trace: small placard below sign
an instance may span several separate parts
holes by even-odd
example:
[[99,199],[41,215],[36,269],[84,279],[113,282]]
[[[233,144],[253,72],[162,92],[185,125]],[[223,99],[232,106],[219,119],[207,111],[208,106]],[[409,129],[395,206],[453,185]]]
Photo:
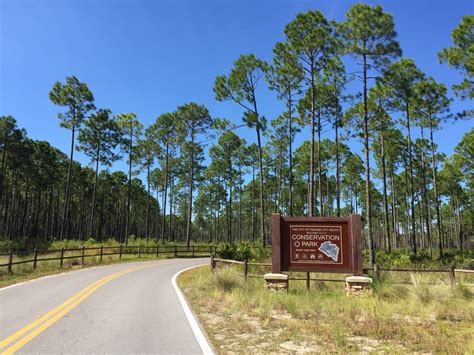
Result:
[[318,217],[282,217],[278,214],[272,214],[271,220],[272,228],[272,245],[273,251],[272,266],[272,272],[277,273],[284,271],[297,271],[338,272],[356,274],[362,274],[361,225],[361,215],[352,215],[348,217],[336,217],[332,218]]

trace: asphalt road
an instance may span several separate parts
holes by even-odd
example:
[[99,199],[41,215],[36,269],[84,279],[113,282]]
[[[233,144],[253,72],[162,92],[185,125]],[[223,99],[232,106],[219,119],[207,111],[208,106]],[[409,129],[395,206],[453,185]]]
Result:
[[207,259],[170,259],[163,260],[110,265],[75,271],[43,278],[5,289],[0,289],[0,352],[58,354],[62,353],[155,354],[203,354],[171,282],[172,277],[180,270],[197,265],[207,263]]

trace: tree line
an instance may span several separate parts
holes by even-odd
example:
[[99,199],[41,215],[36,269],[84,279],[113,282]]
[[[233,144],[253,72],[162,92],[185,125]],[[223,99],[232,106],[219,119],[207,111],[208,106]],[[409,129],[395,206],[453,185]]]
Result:
[[[437,151],[437,132],[445,121],[473,118],[472,109],[451,114],[447,87],[420,70],[413,59],[403,58],[392,17],[379,6],[358,4],[351,7],[342,23],[331,22],[319,10],[299,14],[284,29],[285,40],[275,44],[272,62],[268,63],[252,54],[239,56],[228,74],[216,77],[214,87],[215,100],[233,102],[243,109],[242,124],[212,117],[206,107],[193,102],[181,105],[174,112],[162,113],[149,127],[144,127],[134,113],[112,114],[112,110],[96,107],[93,95],[87,85],[73,76],[55,84],[49,95],[51,102],[60,107],[60,125],[71,132],[71,146],[68,156],[46,142],[31,140],[11,116],[1,116],[0,235],[4,240],[22,240],[26,245],[56,239],[114,238],[126,244],[131,234],[163,241],[186,241],[232,242],[238,240],[260,241],[264,246],[269,239],[268,216],[272,211],[287,215],[338,216],[359,213],[365,216],[364,241],[373,264],[376,249],[410,248],[415,255],[420,249],[441,257],[445,248],[465,249],[474,230],[473,199],[473,157],[474,131],[467,132],[450,157]],[[473,100],[473,16],[465,16],[452,34],[453,45],[439,53],[439,61],[457,69],[464,81],[453,86],[454,94],[462,100]],[[285,111],[268,121],[256,96],[266,86],[284,103]],[[242,125],[255,131],[255,143],[248,143],[236,133]],[[90,159],[91,167],[83,167],[73,159],[75,150],[81,151]],[[127,160],[127,172],[109,170],[117,160]],[[362,155],[351,151],[349,143],[357,140],[363,144]],[[298,143],[297,134],[303,130],[310,132],[310,139]],[[350,93],[347,87],[352,82],[360,86],[360,93]]]

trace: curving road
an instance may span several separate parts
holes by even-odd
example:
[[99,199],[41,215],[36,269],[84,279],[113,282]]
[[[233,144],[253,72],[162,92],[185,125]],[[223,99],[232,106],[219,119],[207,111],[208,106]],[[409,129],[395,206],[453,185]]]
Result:
[[203,353],[184,311],[177,294],[171,282],[173,275],[186,268],[207,263],[207,259],[171,259],[110,265],[75,271],[43,278],[6,288],[0,290],[0,352],[4,354],[13,353],[37,353],[58,354],[62,353],[155,354],[199,354]]

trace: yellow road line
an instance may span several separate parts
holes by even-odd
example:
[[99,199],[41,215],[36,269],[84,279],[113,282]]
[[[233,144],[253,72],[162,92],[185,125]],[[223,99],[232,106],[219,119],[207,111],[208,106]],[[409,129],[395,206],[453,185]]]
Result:
[[24,334],[44,321],[49,318],[72,302],[93,287],[108,278],[114,275],[113,274],[97,281],[83,289],[67,300],[63,303],[56,307],[52,310],[41,316],[37,319],[0,342],[0,350]]
[[28,334],[15,344],[1,353],[3,355],[8,354],[12,354],[30,341],[53,324],[87,298],[98,289],[107,283],[116,278],[131,272],[148,267],[154,266],[156,265],[147,265],[117,272],[97,281],[85,288],[69,299],[43,316],[27,325],[4,340],[0,344],[0,349],[8,345],[27,332],[40,324],[40,326]]

